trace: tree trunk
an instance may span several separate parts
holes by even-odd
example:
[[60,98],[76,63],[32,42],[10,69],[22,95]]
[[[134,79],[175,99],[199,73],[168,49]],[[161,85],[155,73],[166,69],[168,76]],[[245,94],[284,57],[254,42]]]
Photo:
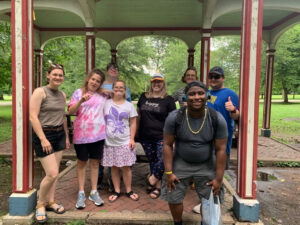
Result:
[[284,87],[283,90],[282,94],[283,96],[283,101],[284,103],[288,103],[288,91],[286,87]]
[[0,100],[4,100],[4,97],[2,93],[0,93]]

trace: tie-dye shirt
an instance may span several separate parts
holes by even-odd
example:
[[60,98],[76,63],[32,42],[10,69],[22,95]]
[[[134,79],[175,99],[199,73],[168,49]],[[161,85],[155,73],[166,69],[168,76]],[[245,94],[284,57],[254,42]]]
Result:
[[[82,103],[79,108],[76,114],[76,117],[73,123],[74,132],[73,137],[73,143],[78,144],[93,143],[106,138],[105,131],[104,108],[106,101],[105,97],[97,93],[93,93],[92,97],[88,100]],[[73,94],[68,106],[70,107],[77,103],[81,99],[82,95],[81,89],[77,89]]]

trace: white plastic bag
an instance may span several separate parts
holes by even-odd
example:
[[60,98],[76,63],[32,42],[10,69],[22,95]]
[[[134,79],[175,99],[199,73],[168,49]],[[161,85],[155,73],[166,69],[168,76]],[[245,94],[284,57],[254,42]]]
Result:
[[222,220],[221,207],[220,203],[219,196],[215,197],[217,198],[217,203],[214,202],[214,198],[213,193],[211,190],[210,196],[208,200],[204,198],[201,199],[202,205],[202,224],[205,225],[222,225]]

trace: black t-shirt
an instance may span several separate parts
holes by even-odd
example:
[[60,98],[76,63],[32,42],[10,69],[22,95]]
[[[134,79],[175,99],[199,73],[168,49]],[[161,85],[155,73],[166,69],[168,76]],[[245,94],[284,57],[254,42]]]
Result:
[[139,99],[137,106],[138,106],[140,114],[139,135],[139,141],[157,141],[163,139],[163,129],[165,121],[169,113],[175,109],[176,107],[174,100],[171,96],[167,96],[164,98],[146,98],[145,93],[143,93]]

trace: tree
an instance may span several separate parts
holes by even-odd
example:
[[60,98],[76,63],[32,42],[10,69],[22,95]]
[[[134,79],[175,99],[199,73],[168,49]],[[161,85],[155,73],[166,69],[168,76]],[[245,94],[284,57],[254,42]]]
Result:
[[0,22],[0,100],[3,100],[3,94],[7,94],[11,93],[12,84],[11,75],[11,39],[10,24],[6,22]]

